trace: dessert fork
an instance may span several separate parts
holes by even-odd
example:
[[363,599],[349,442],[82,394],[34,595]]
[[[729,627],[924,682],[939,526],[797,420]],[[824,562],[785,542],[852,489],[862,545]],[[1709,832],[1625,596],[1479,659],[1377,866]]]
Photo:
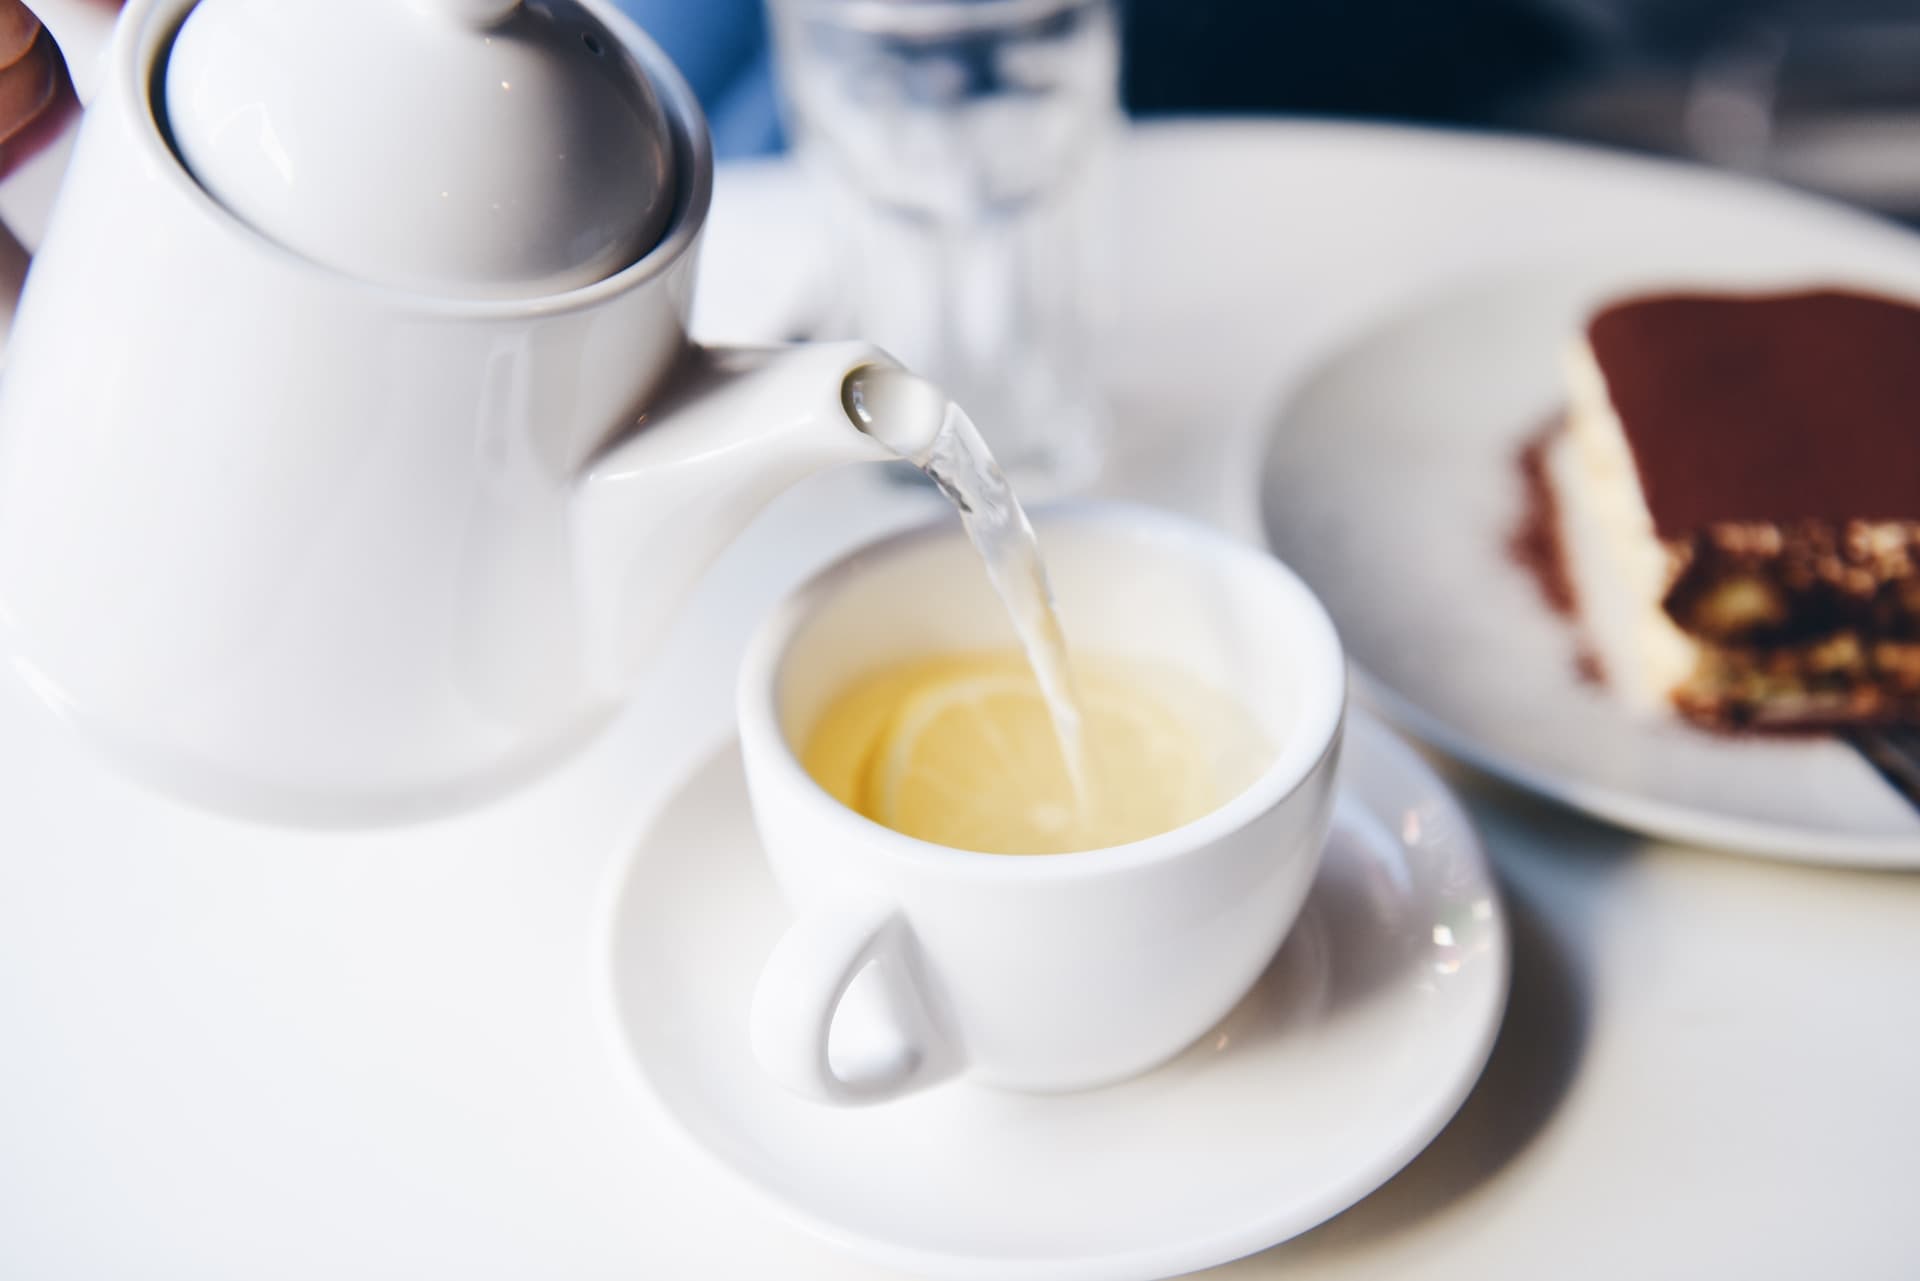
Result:
[[1920,728],[1894,727],[1870,727],[1851,731],[1847,737],[1855,748],[1916,810],[1920,812]]

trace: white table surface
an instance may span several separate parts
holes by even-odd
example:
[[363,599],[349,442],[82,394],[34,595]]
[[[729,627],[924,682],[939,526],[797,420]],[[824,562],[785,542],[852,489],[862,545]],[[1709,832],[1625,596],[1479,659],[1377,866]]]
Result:
[[[560,774],[477,815],[398,833],[290,837],[203,818],[119,782],[41,718],[11,679],[0,688],[0,1274],[15,1280],[768,1277],[854,1281],[885,1276],[777,1222],[684,1146],[634,1087],[606,1026],[597,931],[612,876],[637,824],[728,731],[730,675],[752,621],[781,590],[834,550],[917,509],[905,492],[833,477],[784,498],[720,565],[689,612],[661,675],[606,738]],[[1386,1189],[1312,1234],[1218,1273],[1240,1279],[1920,1276],[1920,878],[1778,865],[1643,841],[1462,776],[1507,887],[1515,932],[1514,998],[1488,1074],[1452,1127]],[[1610,163],[1547,147],[1407,132],[1277,124],[1193,124],[1146,128],[1131,139],[1117,169],[1130,274],[1116,282],[1107,363],[1124,434],[1113,486],[1253,532],[1252,460],[1286,382],[1341,335],[1408,292],[1500,261],[1577,249],[1615,231],[1603,200],[1565,198],[1570,172]],[[766,165],[722,172],[698,320],[710,336],[771,333],[804,281],[790,266],[808,231],[791,172]]]

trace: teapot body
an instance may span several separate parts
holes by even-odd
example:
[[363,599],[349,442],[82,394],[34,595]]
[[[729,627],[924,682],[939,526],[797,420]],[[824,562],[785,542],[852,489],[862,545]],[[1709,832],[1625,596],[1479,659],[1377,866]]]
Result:
[[577,541],[575,490],[593,459],[639,422],[685,356],[697,237],[711,194],[711,155],[704,124],[685,84],[652,44],[607,4],[594,5],[662,90],[681,177],[670,224],[656,248],[623,270],[575,291],[524,301],[441,300],[368,285],[301,259],[250,231],[201,190],[171,155],[154,108],[153,79],[190,0],[134,0],[122,18],[21,301],[0,384],[0,647],[43,698],[141,773],[218,808],[291,821],[359,823],[460,806],[562,754],[606,719],[620,692],[593,671]]

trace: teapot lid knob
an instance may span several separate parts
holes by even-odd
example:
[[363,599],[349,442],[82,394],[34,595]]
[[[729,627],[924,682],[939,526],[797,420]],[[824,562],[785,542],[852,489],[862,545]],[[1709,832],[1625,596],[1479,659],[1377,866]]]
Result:
[[291,252],[360,280],[445,297],[500,299],[540,297],[583,287],[626,268],[659,242],[675,207],[674,131],[658,92],[628,41],[579,0],[201,0],[187,13],[167,56],[159,98],[174,151],[200,187],[242,221]]

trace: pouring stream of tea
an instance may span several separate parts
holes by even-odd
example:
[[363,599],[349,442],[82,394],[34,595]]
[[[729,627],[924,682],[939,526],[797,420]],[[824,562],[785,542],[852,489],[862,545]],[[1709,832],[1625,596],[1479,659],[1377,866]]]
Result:
[[956,506],[968,537],[984,562],[991,584],[1004,605],[1045,700],[1077,800],[1084,810],[1089,800],[1081,737],[1081,716],[1074,693],[1063,636],[1033,527],[971,418],[936,385],[897,367],[866,365],[849,374],[843,386],[843,407],[865,432],[923,471]]

